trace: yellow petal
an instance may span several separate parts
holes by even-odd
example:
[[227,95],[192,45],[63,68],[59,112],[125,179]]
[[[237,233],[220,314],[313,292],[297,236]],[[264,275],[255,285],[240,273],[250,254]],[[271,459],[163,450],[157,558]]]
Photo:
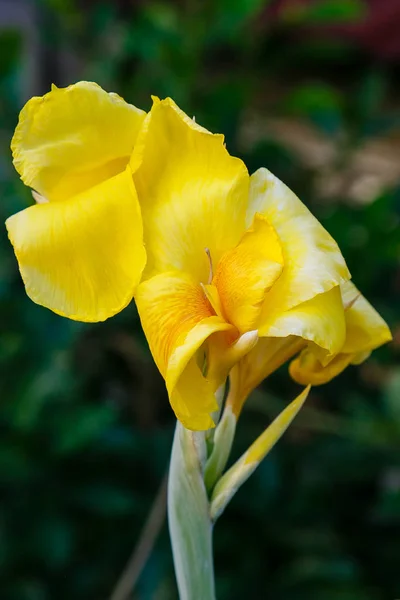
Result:
[[226,317],[222,306],[221,301],[218,290],[213,284],[204,284],[200,283],[206,297],[210,303],[215,313],[226,321]]
[[331,355],[339,351],[343,346],[346,334],[345,316],[339,285],[324,293],[319,294],[307,301],[270,319],[268,323],[263,323],[259,330],[259,335],[263,337],[286,337],[290,335],[294,335],[313,343],[324,350],[323,354]]
[[283,266],[283,260],[281,247],[275,231],[263,216],[256,214],[251,228],[246,232],[237,246],[224,254],[218,264],[213,282],[218,290],[224,313],[228,321],[235,325],[241,333],[256,328],[258,320],[266,294],[282,272]]
[[281,182],[266,169],[260,169],[251,176],[250,189],[250,199],[247,217],[249,225],[257,211],[266,217],[277,233],[282,247],[284,262],[284,271],[267,295],[263,308],[262,319],[266,328],[275,316],[330,289],[347,280],[350,276],[344,260],[336,243],[300,200]]
[[209,336],[218,331],[228,330],[233,327],[219,317],[214,315],[214,311],[206,298],[203,289],[189,277],[175,272],[160,274],[141,283],[135,297],[144,332],[148,341],[153,357],[166,382],[171,404],[178,418],[187,428],[199,430],[207,429],[213,425],[210,415],[217,407],[212,384],[204,377],[196,359],[197,352]]
[[300,338],[293,336],[289,336],[284,338],[260,338],[254,348],[233,367],[230,373],[230,384],[229,393],[227,399],[227,405],[230,406],[234,414],[239,417],[241,411],[246,400],[252,391],[266,378],[301,350],[304,346],[305,342]]
[[293,379],[299,383],[304,384],[320,385],[329,381],[340,373],[350,364],[359,364],[368,358],[372,350],[392,339],[389,328],[381,317],[351,282],[347,282],[341,286],[342,297],[345,308],[346,335],[345,342],[336,354],[324,357],[319,354],[314,346],[307,347],[291,364],[289,370]]
[[324,367],[311,348],[306,348],[290,363],[289,370],[291,377],[298,383],[302,385],[320,385],[326,383],[343,371],[350,363],[352,358],[352,354],[346,354],[340,353],[336,356]]
[[107,93],[94,83],[80,82],[65,88],[58,89],[54,85],[51,91],[42,97],[33,97],[22,109],[11,145],[15,166],[25,184],[31,187],[51,201],[68,199],[72,196],[85,190],[124,170],[127,165],[140,128],[145,116],[144,112],[127,103],[115,93]]
[[231,387],[227,401],[238,416],[245,401],[251,392],[268,376],[302,349],[310,341],[313,345],[313,351],[323,361],[342,348],[345,337],[345,319],[339,285],[324,294],[320,294],[277,317],[268,331],[259,330],[260,338],[258,344],[232,370],[230,376]]
[[33,301],[69,318],[82,321],[101,321],[122,310],[131,300],[145,263],[145,253],[142,241],[142,228],[140,211],[130,172],[127,170],[95,187],[62,203],[47,203],[34,205],[9,218],[6,223],[10,239],[13,245],[27,293]]
[[233,331],[217,333],[211,337],[208,346],[207,360],[208,364],[207,376],[214,384],[214,388],[217,389],[224,384],[232,368],[244,358],[258,343],[258,331],[254,330],[244,333],[238,337],[236,328]]
[[351,281],[341,286],[344,306],[351,304],[345,312],[346,322],[346,340],[341,352],[350,353],[361,353],[370,351],[386,343],[392,339],[390,331],[386,323],[378,313],[366,299],[358,290]]
[[153,107],[145,121],[131,160],[134,179],[142,209],[148,260],[145,276],[149,277],[160,272],[174,270],[191,273],[197,282],[207,284],[209,277],[209,260],[206,250],[210,253],[213,264],[217,265],[223,253],[237,244],[245,230],[245,218],[248,188],[248,173],[242,161],[229,155],[223,144],[223,136],[210,134],[189,118],[169,99],[161,101],[155,99]]

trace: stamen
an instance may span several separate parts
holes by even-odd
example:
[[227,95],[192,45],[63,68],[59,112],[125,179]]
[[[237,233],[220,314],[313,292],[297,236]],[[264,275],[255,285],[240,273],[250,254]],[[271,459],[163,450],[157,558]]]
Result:
[[209,284],[208,285],[212,283],[213,275],[213,265],[212,260],[211,253],[208,247],[206,247],[205,250],[206,253],[209,261],[209,276],[207,284]]

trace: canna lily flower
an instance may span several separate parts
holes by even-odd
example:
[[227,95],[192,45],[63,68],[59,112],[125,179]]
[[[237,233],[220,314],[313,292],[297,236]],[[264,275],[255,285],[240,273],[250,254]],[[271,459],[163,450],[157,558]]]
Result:
[[53,86],[51,91],[42,97],[33,97],[21,111],[18,124],[11,144],[14,164],[24,184],[32,188],[37,204],[22,211],[9,218],[6,223],[10,239],[13,245],[27,293],[33,301],[49,308],[58,314],[82,321],[101,321],[123,309],[131,301],[145,264],[145,254],[140,209],[129,165],[130,157],[145,116],[144,112],[127,103],[116,94],[109,94],[93,83],[81,82],[63,89]]
[[392,338],[389,328],[382,318],[366,299],[362,296],[354,285],[349,281],[341,286],[343,303],[345,310],[346,332],[345,343],[338,353],[324,359],[315,349],[312,345],[307,345],[296,359],[292,361],[289,368],[290,374],[295,381],[302,384],[320,385],[327,382],[340,373],[350,364],[356,365],[361,363],[367,359],[373,350],[391,340]]
[[307,340],[321,348],[321,353],[334,354],[344,345],[345,323],[339,285],[349,279],[349,273],[336,243],[293,193],[265,169],[260,169],[250,179],[242,161],[229,155],[224,146],[222,136],[209,133],[184,114],[170,99],[162,101],[156,100],[145,120],[130,162],[142,212],[147,256],[146,267],[135,297],[143,328],[156,364],[165,379],[172,408],[185,427],[203,431],[214,425],[212,414],[218,408],[214,393],[234,364],[253,348],[261,348],[265,340],[279,345],[284,340]]

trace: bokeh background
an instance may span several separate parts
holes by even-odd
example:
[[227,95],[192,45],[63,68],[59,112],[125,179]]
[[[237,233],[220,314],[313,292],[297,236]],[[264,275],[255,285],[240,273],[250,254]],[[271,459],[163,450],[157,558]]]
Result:
[[[219,600],[394,600],[400,597],[400,4],[399,0],[120,0],[97,2],[93,0],[0,0],[0,221],[33,202],[12,166],[9,144],[20,108],[29,97],[47,92],[52,81],[61,87],[81,79],[93,80],[144,109],[151,107],[150,95],[172,96],[185,111],[210,130],[225,133],[229,151],[245,160],[251,172],[263,165],[287,183],[304,201],[339,242],[356,283],[392,326],[394,340],[359,367],[352,367],[328,385],[313,389],[306,407],[263,464],[234,499],[215,530],[215,558]],[[0,600],[105,600],[110,597],[131,553],[146,555],[145,547],[137,547],[140,533],[162,483],[167,466],[174,425],[163,384],[149,354],[134,305],[104,324],[80,324],[65,320],[27,299],[4,227],[0,230]],[[234,459],[298,391],[284,367],[257,390],[248,402],[239,424]],[[173,600],[177,597],[167,530],[161,501],[157,506],[160,530],[129,599]]]

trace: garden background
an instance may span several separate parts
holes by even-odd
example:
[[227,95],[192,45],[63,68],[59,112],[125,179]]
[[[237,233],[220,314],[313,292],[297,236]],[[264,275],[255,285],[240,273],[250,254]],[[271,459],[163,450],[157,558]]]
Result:
[[[210,130],[225,133],[229,153],[243,157],[251,172],[264,165],[291,187],[317,216],[340,244],[356,283],[391,325],[395,340],[359,367],[352,367],[328,385],[313,389],[305,408],[276,447],[234,499],[215,530],[216,581],[219,600],[394,600],[400,597],[400,19],[399,0],[119,0],[99,2],[92,0],[0,0],[0,221],[33,202],[12,166],[9,145],[19,110],[29,97],[47,92],[52,82],[62,87],[81,79],[92,80],[146,110],[151,106],[150,95],[170,96],[190,115]],[[133,303],[121,314],[103,324],[81,324],[66,320],[32,303],[25,294],[11,246],[2,225],[0,241],[0,600],[108,600],[132,552],[166,473],[174,425],[163,382],[152,362]],[[233,458],[237,457],[299,390],[282,367],[251,396],[239,423]],[[165,520],[130,598],[140,600],[174,600],[177,596],[167,529]],[[156,513],[163,521],[162,492]]]

